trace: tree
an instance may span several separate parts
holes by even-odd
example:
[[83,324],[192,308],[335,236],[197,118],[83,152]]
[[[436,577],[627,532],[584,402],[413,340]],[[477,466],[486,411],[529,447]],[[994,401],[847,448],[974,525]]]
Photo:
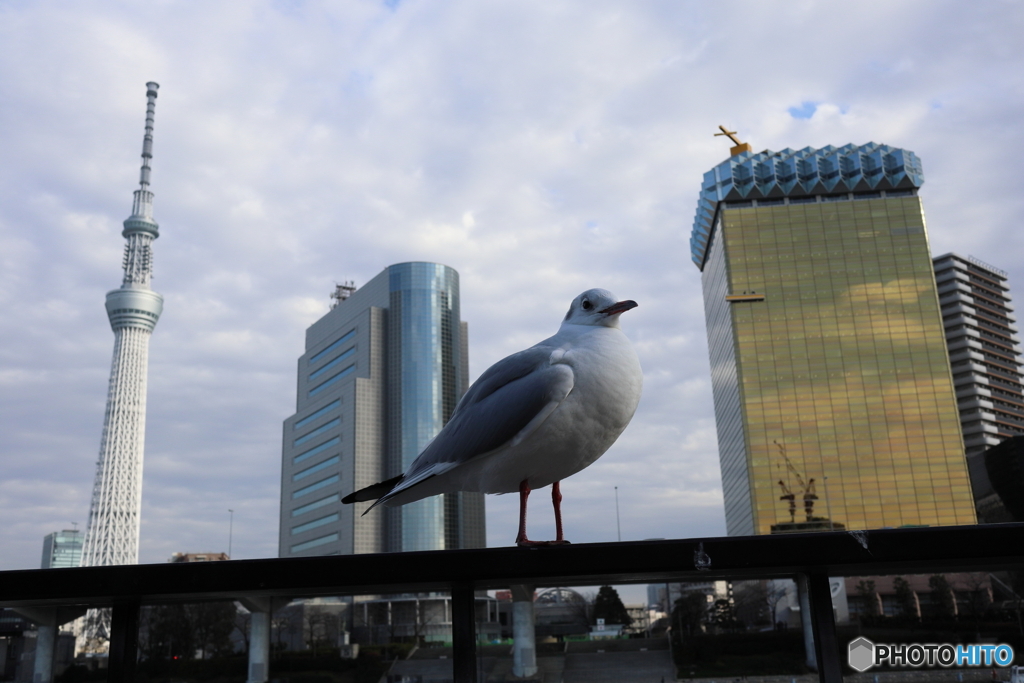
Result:
[[301,621],[301,616],[297,613],[296,608],[292,605],[288,605],[272,613],[271,624],[272,633],[276,636],[276,651],[281,652],[287,650],[299,628]]
[[248,655],[250,647],[252,613],[246,609],[237,609],[233,623],[234,630],[238,631],[243,641],[245,654]]
[[741,632],[745,630],[745,624],[737,618],[734,606],[731,600],[724,598],[719,598],[712,604],[709,616],[709,622],[717,628],[722,631],[733,633]]
[[196,648],[201,659],[205,659],[211,656],[222,656],[231,654],[233,649],[230,638],[230,634],[234,629],[234,622],[237,610],[233,602],[207,602],[185,605],[194,635]]
[[918,616],[918,609],[916,595],[909,585],[905,578],[898,576],[893,579],[893,586],[897,603],[900,609],[901,615],[908,618],[916,619]]
[[769,600],[769,588],[766,580],[754,580],[752,581],[738,581],[733,583],[732,599],[731,603],[734,617],[745,624],[756,625],[766,625],[770,623],[774,626],[774,615],[771,611],[771,604]]
[[862,579],[857,585],[855,589],[860,601],[862,608],[862,620],[868,618],[879,616],[879,607],[875,581]]
[[193,633],[183,604],[157,605],[148,610],[145,620],[147,634],[144,651],[148,659],[193,659],[195,652]]
[[[984,572],[975,572],[964,575],[962,584],[966,589],[963,602],[959,609],[961,616],[970,618],[975,631],[980,631],[981,620],[991,606],[991,595],[988,580],[988,574]],[[1018,597],[1014,593],[1014,598]]]
[[953,618],[956,613],[955,597],[952,589],[948,581],[944,575],[940,574],[929,576],[929,584],[931,600],[931,611],[934,616],[941,618]]
[[232,602],[210,602],[206,603],[161,605],[150,608],[143,619],[146,633],[144,643],[141,648],[149,659],[194,659],[197,655],[202,659],[212,656],[231,654],[232,648],[230,635],[234,627],[236,608]]
[[1024,571],[1017,570],[1008,572],[1008,577],[1010,581],[1010,592],[1012,593],[1019,630],[1022,636],[1024,636],[1024,618],[1022,618],[1022,607],[1024,607],[1024,576]]
[[337,644],[338,617],[320,605],[306,605],[303,613],[304,631],[307,646],[312,650],[314,656],[316,656],[319,648],[332,647]]
[[587,625],[591,624],[591,614],[596,596],[592,591],[585,594],[581,594],[571,590],[565,590],[561,595],[562,603],[572,616],[572,622],[582,625]]
[[672,624],[682,634],[692,636],[701,632],[708,616],[709,606],[706,594],[699,592],[690,592],[676,600],[672,614]]
[[625,627],[631,626],[633,620],[629,615],[616,590],[610,586],[601,586],[594,602],[593,614],[594,624],[599,619],[603,618],[606,624],[619,624]]

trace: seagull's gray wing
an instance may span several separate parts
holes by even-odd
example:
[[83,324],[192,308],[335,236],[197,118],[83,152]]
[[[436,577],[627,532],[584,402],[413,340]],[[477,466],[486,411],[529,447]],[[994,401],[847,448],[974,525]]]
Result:
[[556,350],[553,346],[539,345],[510,356],[492,366],[477,380],[460,402],[448,423],[412,464],[405,476],[408,483],[422,478],[416,475],[446,464],[457,465],[501,447],[513,439],[536,420],[543,420],[571,391],[573,384],[572,370],[565,364],[552,365],[551,356]]

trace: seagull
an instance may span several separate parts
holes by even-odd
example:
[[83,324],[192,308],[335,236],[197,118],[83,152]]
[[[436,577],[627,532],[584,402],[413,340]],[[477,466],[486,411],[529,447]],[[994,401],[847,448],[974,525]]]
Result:
[[[482,374],[461,399],[447,424],[416,458],[405,473],[347,495],[342,503],[375,501],[363,514],[379,505],[398,506],[441,493],[467,491],[497,494],[519,492],[520,512],[517,546],[568,544],[562,530],[560,481],[588,467],[607,451],[629,423],[636,410],[642,390],[642,369],[633,347],[620,328],[619,315],[637,306],[635,300],[620,301],[605,289],[591,289],[575,297],[556,335],[499,361]],[[542,542],[528,540],[526,532],[527,501],[531,490],[551,485],[557,540]]]

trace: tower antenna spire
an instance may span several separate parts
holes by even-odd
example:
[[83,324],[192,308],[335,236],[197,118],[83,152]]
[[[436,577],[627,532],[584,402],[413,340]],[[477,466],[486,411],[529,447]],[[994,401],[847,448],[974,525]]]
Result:
[[[149,288],[152,271],[152,243],[159,236],[158,225],[151,214],[153,193],[149,190],[157,82],[147,84],[147,109],[139,189],[135,190],[132,214],[124,222],[125,247],[123,260],[124,276],[121,287],[106,293],[106,309],[115,339],[104,424],[91,504],[83,546],[81,566],[138,564],[149,340],[162,311],[163,297]],[[91,610],[85,620],[86,651],[100,649],[99,641],[109,632],[109,610]]]
[[[139,189],[135,191],[132,213],[132,218],[147,219],[152,225],[155,239],[157,224],[152,219],[152,206],[153,194],[149,191],[151,168],[150,163],[152,158],[155,109],[159,86],[156,82],[147,82],[147,109],[142,154],[142,162],[140,170]],[[129,227],[126,220],[126,229]]]
[[152,215],[153,192],[149,191],[155,111],[158,84],[150,81],[147,85],[147,108],[139,189],[135,190],[132,214],[124,222],[125,251],[123,260],[124,278],[121,287],[106,293],[106,309],[115,340],[104,427],[82,558],[83,567],[138,563],[138,547],[145,426],[149,339],[162,312],[163,298],[149,287],[152,274],[152,243],[159,235],[159,227]]
[[140,189],[147,190],[150,182],[150,161],[152,154],[153,135],[155,115],[155,105],[158,94],[159,84],[152,82],[147,82],[147,109],[142,156],[142,164],[140,174]]

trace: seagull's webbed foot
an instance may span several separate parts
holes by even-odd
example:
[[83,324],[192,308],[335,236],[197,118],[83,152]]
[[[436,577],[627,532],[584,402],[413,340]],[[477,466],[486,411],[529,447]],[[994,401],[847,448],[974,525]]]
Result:
[[519,530],[516,540],[516,545],[520,547],[530,547],[551,546],[570,545],[569,541],[563,538],[560,508],[561,498],[559,482],[554,483],[552,489],[552,500],[555,513],[556,529],[556,540],[550,541],[530,541],[526,535],[526,518],[527,500],[531,491],[527,480],[523,480],[519,485],[520,499],[520,521]]
[[538,547],[555,546],[570,545],[569,541],[564,539],[548,541],[533,541],[525,538],[519,539],[518,537],[515,544],[519,547]]

